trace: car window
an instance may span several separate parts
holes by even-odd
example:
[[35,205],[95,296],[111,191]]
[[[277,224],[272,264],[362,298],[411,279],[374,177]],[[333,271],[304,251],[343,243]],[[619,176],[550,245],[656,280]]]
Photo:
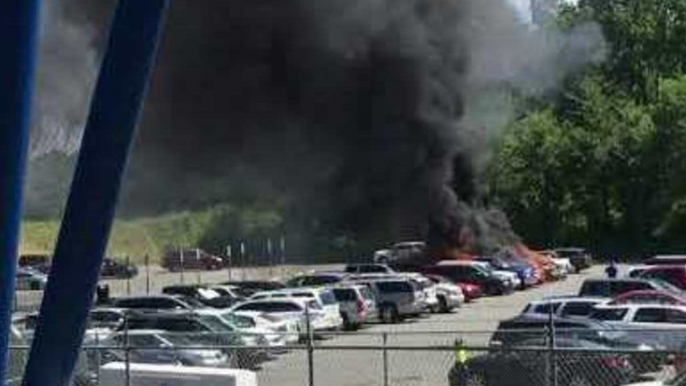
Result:
[[682,324],[686,324],[686,313],[682,312],[681,310],[671,309],[667,309],[666,312],[666,322],[669,323]]
[[597,303],[593,302],[569,302],[561,309],[561,316],[586,316],[590,314],[594,309],[594,308]]
[[[141,347],[160,347],[163,343],[158,339],[151,335],[129,335],[128,339],[128,343],[130,346]],[[124,336],[121,336],[122,340],[121,341],[123,344],[126,340]]]
[[371,290],[366,286],[361,288],[360,287],[360,292],[365,299],[368,300],[374,300],[374,296]]
[[323,305],[332,305],[336,304],[336,299],[334,295],[331,291],[327,290],[321,292],[319,297]]
[[609,296],[609,291],[608,286],[606,282],[598,281],[588,281],[583,284],[581,292],[580,290],[580,295],[585,296]]
[[301,284],[303,286],[318,286],[328,284],[332,284],[340,282],[342,280],[338,277],[334,276],[313,276],[304,278]]
[[590,314],[590,318],[592,319],[604,321],[620,321],[624,318],[628,311],[626,308],[611,308],[607,309],[596,309]]
[[290,294],[293,297],[298,297],[313,298],[314,296],[314,294],[310,292],[294,292]]
[[294,303],[286,302],[269,302],[271,303],[265,303],[265,307],[261,309],[266,312],[301,312],[303,308]]
[[406,292],[413,292],[413,287],[407,282],[394,282],[388,281],[390,282],[378,282],[377,287],[379,291],[385,293]]
[[202,315],[198,318],[206,325],[215,332],[226,331],[232,331],[235,329],[227,323],[220,317],[216,315]]
[[237,315],[231,312],[222,314],[222,317],[238,328],[252,328],[256,326],[256,324],[253,318],[243,315]]
[[384,266],[372,265],[364,265],[359,267],[359,272],[364,273],[386,273],[387,271],[385,267]]
[[653,323],[664,323],[666,320],[666,314],[664,309],[656,308],[642,308],[636,311],[634,318],[634,322]]
[[341,302],[352,302],[356,301],[356,295],[354,289],[349,289],[337,288],[332,290],[335,297],[336,301]]
[[242,311],[266,311],[270,309],[269,303],[247,303],[239,306],[235,308],[237,309],[235,310]]
[[557,302],[553,302],[549,303],[539,304],[535,306],[533,312],[536,313],[543,314],[556,313],[557,309],[560,307],[561,303]]
[[94,311],[90,313],[90,317],[91,321],[98,322],[117,322],[121,320],[122,316],[116,312],[98,311]]
[[209,329],[196,320],[184,318],[160,318],[156,324],[156,328],[167,331],[172,332],[200,332],[207,331]]

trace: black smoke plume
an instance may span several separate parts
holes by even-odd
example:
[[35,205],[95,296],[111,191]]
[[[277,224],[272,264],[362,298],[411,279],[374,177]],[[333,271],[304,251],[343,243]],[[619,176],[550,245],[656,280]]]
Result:
[[[367,244],[380,244],[399,239],[423,239],[430,230],[439,239],[458,245],[460,229],[476,222],[473,207],[479,200],[479,174],[487,161],[490,142],[512,116],[507,104],[499,96],[503,89],[550,90],[564,75],[588,62],[588,49],[601,40],[597,28],[587,26],[565,35],[546,35],[522,23],[506,0],[173,0],[124,194],[121,212],[133,216],[204,207],[226,201],[275,200],[288,211],[291,223],[308,230],[327,229],[333,233],[350,234]],[[57,20],[51,28],[67,26],[82,31],[78,42],[68,36],[51,43],[83,49],[84,57],[100,57],[113,0],[68,0],[46,17]],[[49,138],[56,131],[73,134],[60,137],[79,139],[80,125],[70,122],[56,128],[36,126],[36,137]],[[81,88],[86,96],[95,73],[83,70]],[[52,150],[65,150],[66,146],[56,143]],[[41,97],[55,98],[48,89]],[[52,73],[58,83],[60,73]]]

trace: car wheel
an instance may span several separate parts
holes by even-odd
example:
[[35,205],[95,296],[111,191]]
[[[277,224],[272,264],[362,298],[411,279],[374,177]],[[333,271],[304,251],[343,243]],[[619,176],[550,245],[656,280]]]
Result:
[[591,386],[593,385],[586,377],[578,375],[572,377],[569,381],[566,386]]
[[395,323],[399,320],[397,308],[394,305],[390,304],[386,304],[381,307],[381,320],[385,323]]
[[449,313],[450,311],[449,307],[448,306],[447,301],[444,296],[439,296],[438,299],[438,303],[439,311],[442,313]]
[[351,331],[354,329],[354,325],[351,322],[348,317],[345,313],[341,313],[341,315],[343,322],[343,330],[347,331]]

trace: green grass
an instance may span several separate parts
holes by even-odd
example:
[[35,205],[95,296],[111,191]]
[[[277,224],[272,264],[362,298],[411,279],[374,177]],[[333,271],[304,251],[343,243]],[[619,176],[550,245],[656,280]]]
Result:
[[[107,252],[109,256],[122,257],[128,255],[133,263],[142,263],[146,254],[150,256],[150,262],[158,262],[167,247],[180,246],[188,247],[198,245],[200,238],[210,225],[211,221],[211,216],[209,212],[181,212],[176,214],[153,218],[147,218],[128,221],[115,221]],[[22,238],[20,248],[21,252],[51,252],[54,248],[59,230],[59,220],[40,221],[28,220],[22,223]]]

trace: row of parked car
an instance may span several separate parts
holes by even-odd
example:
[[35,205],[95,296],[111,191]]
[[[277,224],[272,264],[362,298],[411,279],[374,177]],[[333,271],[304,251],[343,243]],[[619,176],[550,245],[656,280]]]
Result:
[[[546,298],[528,303],[518,316],[501,322],[491,338],[490,346],[514,349],[548,348],[551,344],[550,330],[554,328],[555,346],[559,348],[587,350],[585,355],[561,353],[559,385],[597,385],[614,386],[645,380],[645,374],[659,370],[666,365],[673,365],[680,375],[686,367],[686,357],[679,353],[686,352],[686,279],[686,256],[654,256],[638,266],[629,267],[625,277],[586,279],[577,294]],[[499,385],[546,384],[546,351],[524,350],[496,350],[486,355],[475,357],[463,363],[457,363],[450,373],[450,381],[453,386],[476,385]],[[680,385],[686,377],[678,375],[671,384]],[[658,386],[664,383],[654,381],[643,385]]]

